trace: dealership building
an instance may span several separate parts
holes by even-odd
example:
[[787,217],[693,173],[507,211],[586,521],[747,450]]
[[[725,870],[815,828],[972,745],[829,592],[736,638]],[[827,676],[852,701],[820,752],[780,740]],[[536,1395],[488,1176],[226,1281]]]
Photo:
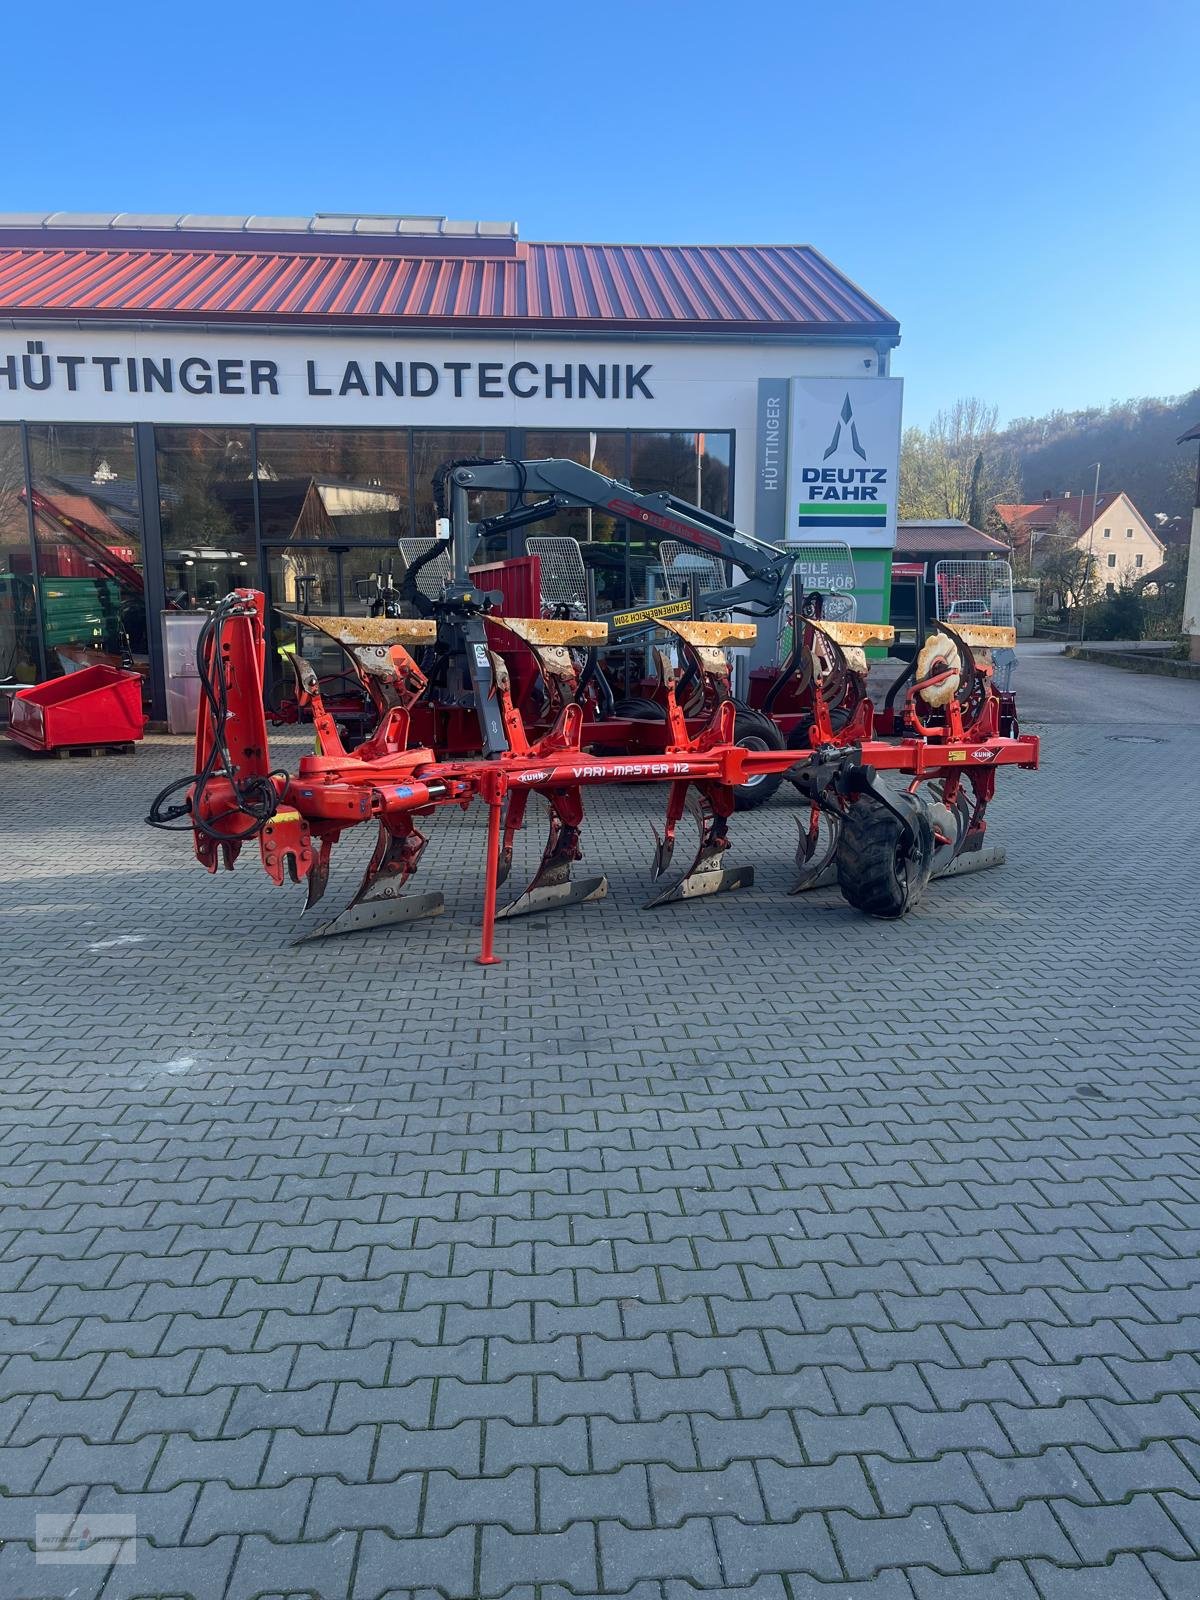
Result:
[[[854,552],[859,617],[886,619],[895,528],[901,382],[888,376],[898,322],[810,246],[556,244],[521,241],[514,224],[460,223],[433,217],[264,217],[0,214],[0,678],[31,682],[98,660],[133,660],[145,675],[147,710],[161,718],[166,700],[162,612],[206,608],[235,585],[264,587],[273,607],[363,614],[374,574],[399,569],[398,540],[433,535],[432,474],[456,457],[570,457],[644,491],[667,490],[774,542],[845,540]],[[660,573],[655,539],[599,512],[564,511],[532,531],[571,534],[584,544],[606,606],[636,605],[654,597]],[[483,552],[490,561],[520,551],[507,546]]]

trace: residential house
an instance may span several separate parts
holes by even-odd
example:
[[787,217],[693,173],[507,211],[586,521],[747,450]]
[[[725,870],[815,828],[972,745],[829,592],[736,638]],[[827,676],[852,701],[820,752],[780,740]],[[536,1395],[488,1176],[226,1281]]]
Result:
[[1124,492],[1094,496],[1046,493],[1038,503],[996,505],[996,512],[1009,534],[1016,556],[1036,572],[1049,552],[1052,540],[1067,537],[1073,546],[1093,557],[1097,579],[1109,590],[1146,576],[1162,565],[1166,555],[1164,541]]

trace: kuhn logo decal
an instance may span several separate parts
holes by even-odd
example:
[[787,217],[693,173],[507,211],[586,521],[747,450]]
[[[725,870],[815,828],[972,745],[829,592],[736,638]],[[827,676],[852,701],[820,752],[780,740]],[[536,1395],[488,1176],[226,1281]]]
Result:
[[986,748],[978,748],[971,752],[972,760],[980,762],[987,762],[993,760],[996,753],[994,750]]

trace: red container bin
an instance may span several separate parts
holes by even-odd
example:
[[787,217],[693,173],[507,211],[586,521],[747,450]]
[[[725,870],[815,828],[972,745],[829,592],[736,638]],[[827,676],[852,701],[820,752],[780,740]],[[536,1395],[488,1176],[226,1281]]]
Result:
[[142,739],[144,722],[141,704],[142,688],[140,674],[103,665],[94,665],[53,680],[17,691],[12,697],[8,737],[28,750],[46,752],[65,747],[128,743]]

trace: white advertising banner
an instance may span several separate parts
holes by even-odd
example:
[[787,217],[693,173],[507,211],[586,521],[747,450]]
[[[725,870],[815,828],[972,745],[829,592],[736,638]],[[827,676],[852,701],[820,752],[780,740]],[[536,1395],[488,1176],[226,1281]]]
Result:
[[788,539],[820,544],[840,540],[857,549],[891,549],[895,544],[903,380],[896,378],[796,378],[791,381],[788,471]]

